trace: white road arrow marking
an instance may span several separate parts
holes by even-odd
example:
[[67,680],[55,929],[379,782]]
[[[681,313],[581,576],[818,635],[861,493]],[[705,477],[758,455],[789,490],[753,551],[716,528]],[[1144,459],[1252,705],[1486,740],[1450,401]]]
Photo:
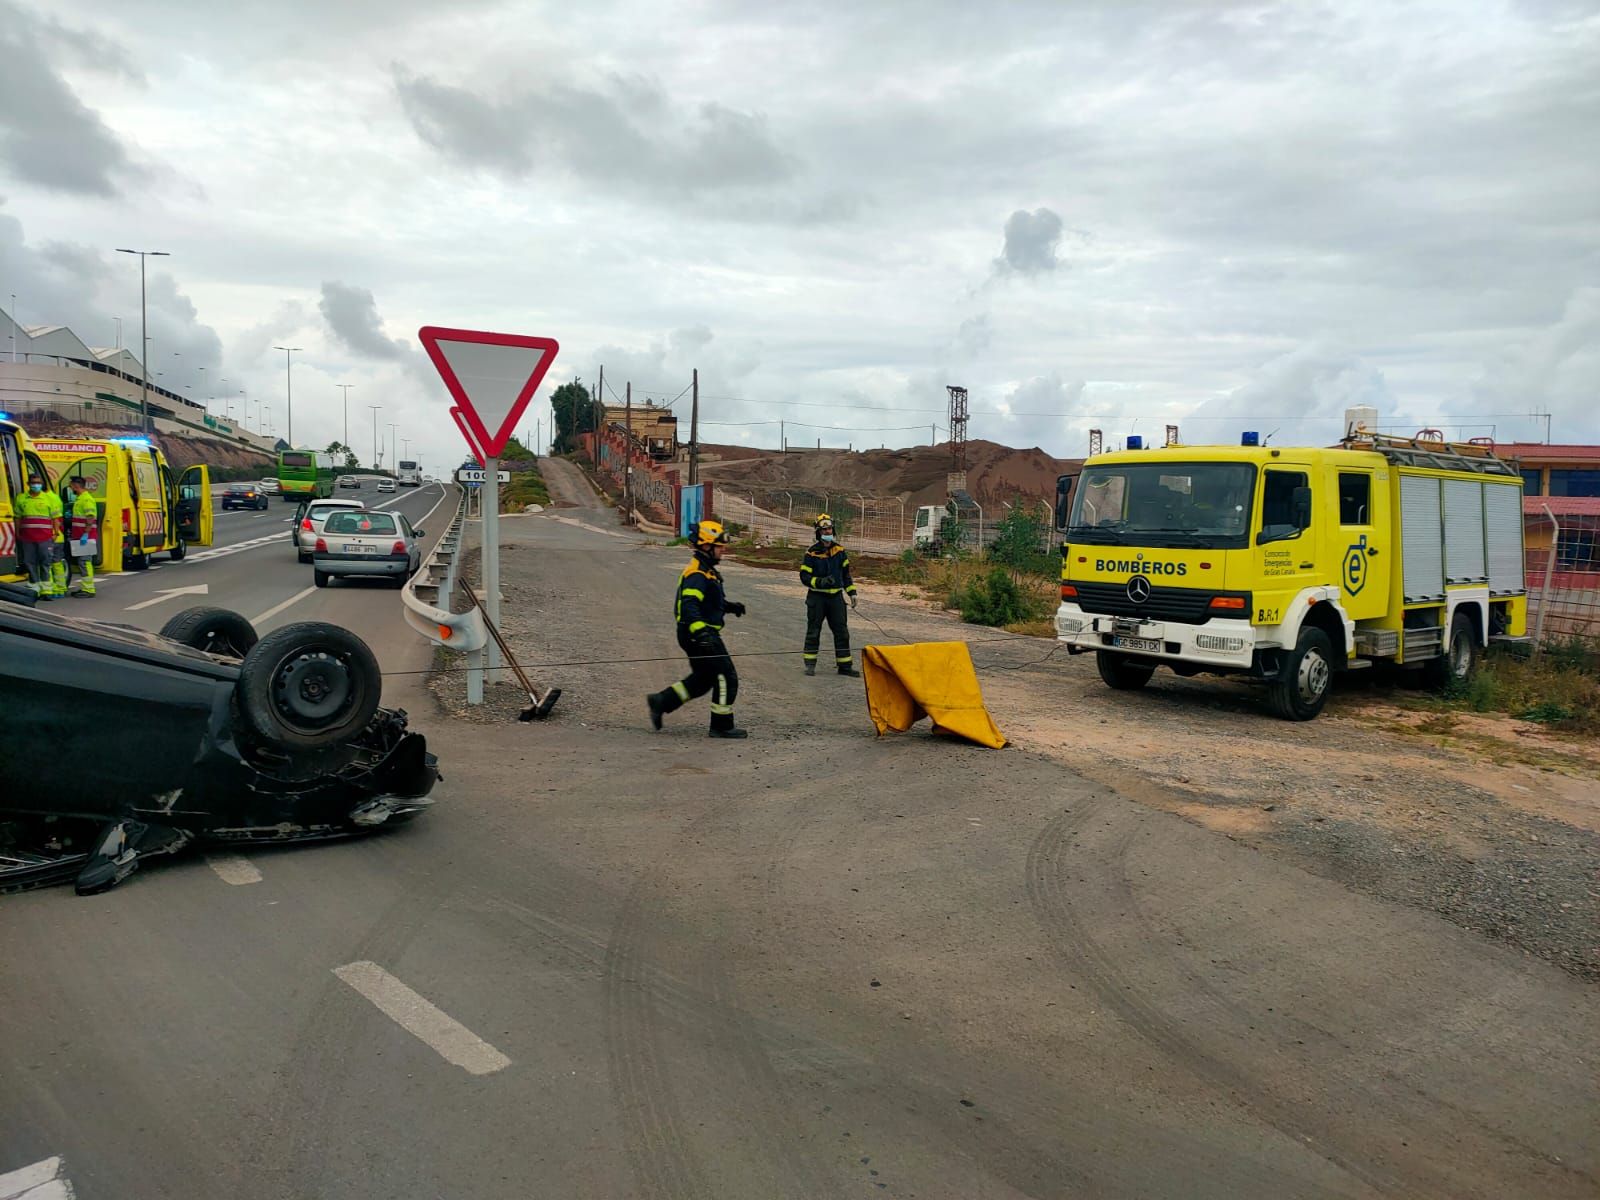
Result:
[[164,589],[157,595],[148,600],[126,607],[124,611],[136,611],[156,605],[181,595],[208,595],[209,585],[202,584],[187,587]]

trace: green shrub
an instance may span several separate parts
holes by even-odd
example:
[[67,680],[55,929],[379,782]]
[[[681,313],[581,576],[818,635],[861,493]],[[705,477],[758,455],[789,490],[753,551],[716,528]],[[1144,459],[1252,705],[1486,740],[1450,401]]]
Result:
[[960,610],[964,621],[989,626],[1000,626],[1039,619],[1044,613],[1037,597],[1021,588],[1011,573],[999,566],[951,593],[949,606]]

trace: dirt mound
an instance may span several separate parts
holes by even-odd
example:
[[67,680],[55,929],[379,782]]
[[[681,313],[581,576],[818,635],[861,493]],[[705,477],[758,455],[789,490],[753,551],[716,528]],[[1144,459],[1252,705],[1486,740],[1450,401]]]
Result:
[[[706,447],[720,456],[720,461],[702,464],[703,476],[723,486],[757,489],[792,489],[812,493],[852,493],[905,499],[909,506],[944,502],[951,455],[948,444],[893,450],[794,450],[753,455],[747,448]],[[1057,475],[1078,469],[1082,460],[1053,458],[1039,448],[1019,449],[985,441],[968,442],[967,490],[982,504],[1020,497],[1053,499]]]

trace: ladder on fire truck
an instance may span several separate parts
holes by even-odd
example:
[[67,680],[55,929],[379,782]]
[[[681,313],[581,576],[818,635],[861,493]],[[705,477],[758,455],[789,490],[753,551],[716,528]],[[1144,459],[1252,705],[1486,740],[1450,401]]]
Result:
[[1414,438],[1360,430],[1343,440],[1346,448],[1371,450],[1381,454],[1391,462],[1401,466],[1415,466],[1488,475],[1515,476],[1518,470],[1495,454],[1491,446],[1483,442],[1457,443],[1446,442],[1437,430],[1421,430]]

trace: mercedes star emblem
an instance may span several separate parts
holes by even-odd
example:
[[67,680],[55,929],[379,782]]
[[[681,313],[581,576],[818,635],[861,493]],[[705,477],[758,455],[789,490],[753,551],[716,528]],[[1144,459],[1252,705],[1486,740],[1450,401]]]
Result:
[[1126,593],[1130,601],[1136,604],[1142,604],[1149,600],[1151,593],[1151,585],[1147,577],[1140,575],[1134,575],[1128,582],[1126,586]]

